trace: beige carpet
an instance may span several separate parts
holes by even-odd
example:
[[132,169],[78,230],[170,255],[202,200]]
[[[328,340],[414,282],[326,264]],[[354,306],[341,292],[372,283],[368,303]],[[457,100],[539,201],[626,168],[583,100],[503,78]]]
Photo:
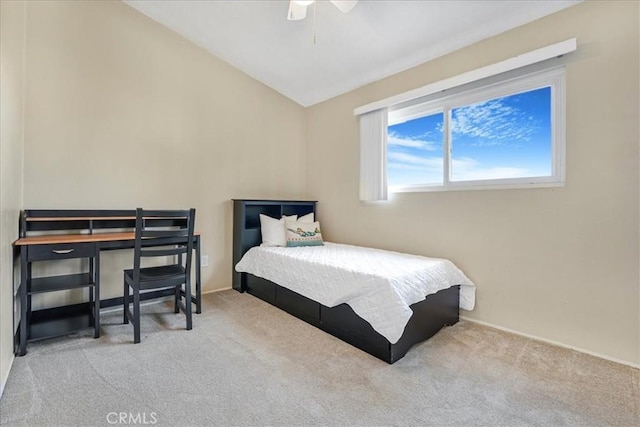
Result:
[[195,317],[194,330],[185,332],[183,316],[174,314],[166,303],[148,305],[143,309],[142,344],[134,345],[131,325],[122,325],[119,311],[103,315],[102,338],[94,340],[89,331],[29,345],[26,357],[16,358],[0,405],[1,425],[81,426],[139,424],[170,426],[207,425],[353,425],[514,426],[521,425],[640,426],[640,375],[639,370],[463,321],[410,350],[406,357],[390,366],[249,295],[226,291],[205,296],[204,313]]

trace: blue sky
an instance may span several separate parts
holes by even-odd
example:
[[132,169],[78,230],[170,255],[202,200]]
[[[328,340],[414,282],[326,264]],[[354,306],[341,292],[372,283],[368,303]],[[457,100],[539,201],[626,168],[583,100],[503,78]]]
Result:
[[[547,87],[451,109],[452,160],[451,173],[452,181],[525,177],[551,175],[551,89]],[[443,167],[443,131],[444,116],[442,112],[388,127],[388,171],[389,185],[432,184],[442,183]]]

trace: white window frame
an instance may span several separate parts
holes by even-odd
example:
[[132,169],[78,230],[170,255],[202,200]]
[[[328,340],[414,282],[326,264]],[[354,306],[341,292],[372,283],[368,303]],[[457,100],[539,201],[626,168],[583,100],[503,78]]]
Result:
[[[492,82],[477,82],[473,88],[449,95],[432,97],[422,102],[400,108],[390,109],[388,119],[388,126],[430,115],[440,111],[444,112],[443,141],[443,183],[430,185],[426,184],[399,186],[389,186],[389,193],[492,189],[507,189],[553,187],[563,186],[565,181],[566,93],[565,84],[565,67],[561,66],[541,71],[533,72]],[[551,86],[551,142],[552,146],[551,163],[552,176],[540,177],[510,178],[486,180],[460,181],[452,182],[450,173],[451,163],[451,136],[449,125],[451,110],[458,107],[538,89]]]

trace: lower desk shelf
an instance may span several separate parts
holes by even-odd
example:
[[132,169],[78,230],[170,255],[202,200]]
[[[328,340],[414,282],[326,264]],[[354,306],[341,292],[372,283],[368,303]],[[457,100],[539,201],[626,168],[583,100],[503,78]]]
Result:
[[94,326],[94,320],[92,304],[87,302],[79,304],[33,311],[30,318],[28,335],[27,340],[29,342],[47,338],[51,338],[68,334],[77,331],[90,328]]
[[96,286],[93,280],[90,273],[81,273],[77,274],[72,274],[68,275],[33,278],[29,280],[28,294],[33,294],[58,291],[76,289]]

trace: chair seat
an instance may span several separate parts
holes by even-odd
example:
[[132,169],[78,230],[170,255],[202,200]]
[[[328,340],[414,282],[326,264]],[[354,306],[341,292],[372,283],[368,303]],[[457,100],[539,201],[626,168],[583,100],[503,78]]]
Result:
[[[158,286],[153,283],[159,281],[163,282],[163,286],[169,287],[178,285],[184,283],[186,271],[182,265],[177,264],[175,265],[160,266],[143,268],[140,269],[140,289],[156,288]],[[127,282],[133,282],[133,269],[129,269],[124,271]]]

